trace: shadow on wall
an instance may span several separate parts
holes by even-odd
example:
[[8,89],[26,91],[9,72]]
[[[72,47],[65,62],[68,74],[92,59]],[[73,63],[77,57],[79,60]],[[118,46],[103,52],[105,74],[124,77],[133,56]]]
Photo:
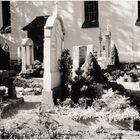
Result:
[[7,42],[10,47],[10,52],[13,58],[17,59],[14,55],[18,56],[17,55],[17,47],[20,46],[23,38],[27,37],[27,33],[23,31],[22,32],[22,28],[30,22],[37,16],[48,15],[52,14],[53,8],[52,3],[54,6],[54,2],[53,1],[51,2],[43,1],[45,2],[31,1],[11,1],[11,33],[9,34],[5,34],[1,37],[1,41],[0,42],[2,42],[1,44],[3,43],[5,38],[6,38]]
[[[103,34],[105,32],[107,24],[110,24],[110,29],[112,33],[112,37],[117,47],[120,54],[121,54],[120,59],[128,60],[128,55],[133,61],[133,51],[138,52],[140,51],[140,40],[139,42],[140,34],[140,29],[134,25],[137,17],[135,12],[137,1],[99,1],[99,24],[102,29]],[[58,1],[58,11],[63,20],[66,31],[65,40],[65,47],[71,50],[73,46],[81,45],[85,46],[89,44],[94,44],[97,48],[99,45],[99,28],[94,28],[82,29],[81,27],[84,21],[84,1]],[[22,31],[21,29],[30,22],[37,16],[52,15],[54,8],[54,1],[11,1],[11,11],[12,29],[12,33],[5,35],[10,42],[9,47],[10,45],[10,51],[16,52],[17,46],[20,46],[22,39],[26,37],[26,32]]]
[[62,18],[64,22],[65,30],[66,28],[65,43],[65,47],[71,50],[72,53],[72,49],[74,45],[75,46],[80,45],[85,46],[89,44],[93,44],[97,46],[99,45],[99,38],[98,40],[99,34],[99,28],[89,28],[85,29],[81,28],[82,25],[84,21],[84,1],[61,1],[59,7],[59,14]]
[[[136,38],[140,38],[140,30],[139,28],[135,26],[135,23],[137,19],[136,9],[137,5],[137,1],[110,1],[104,2],[102,1],[100,5],[100,25],[103,31],[105,30],[107,24],[111,25],[110,26],[110,29],[112,33],[112,37],[118,48],[118,50],[120,53],[120,59],[124,61],[136,61],[140,61],[140,57],[138,57],[135,59],[135,50],[138,50],[138,48],[140,48],[140,43]],[[136,31],[139,32],[139,34],[137,33],[136,32]],[[129,57],[129,60],[128,59]],[[139,50],[140,51],[140,49]]]

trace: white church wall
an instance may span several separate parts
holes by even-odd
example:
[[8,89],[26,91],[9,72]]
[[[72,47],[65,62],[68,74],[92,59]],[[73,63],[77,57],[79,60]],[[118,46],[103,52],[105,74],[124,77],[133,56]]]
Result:
[[[116,45],[118,49],[120,56],[121,61],[131,61],[140,62],[140,40],[139,42],[140,34],[140,28],[134,25],[137,19],[137,1],[111,1],[99,1],[99,24],[103,34],[105,33],[106,27],[108,23],[112,34],[112,38]],[[65,48],[72,50],[73,46],[81,46],[81,45],[85,46],[89,44],[93,44],[95,48],[99,48],[99,28],[81,28],[84,21],[84,1],[58,1],[58,13],[62,18],[64,23],[65,29],[65,38],[64,42]],[[22,28],[33,20],[37,16],[48,15],[52,15],[54,8],[54,1],[11,1],[11,13],[12,33],[4,35],[9,41],[11,59],[17,59],[17,47],[21,45],[21,42],[23,38],[27,37],[26,31],[22,31]],[[1,25],[1,19],[0,23]],[[0,17],[1,18],[1,13]]]

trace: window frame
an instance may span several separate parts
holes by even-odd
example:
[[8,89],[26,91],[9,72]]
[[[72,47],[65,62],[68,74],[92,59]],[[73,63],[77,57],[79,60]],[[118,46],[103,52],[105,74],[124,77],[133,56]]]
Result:
[[84,1],[84,23],[82,24],[82,28],[94,28],[99,27],[99,6],[97,5],[99,5],[97,0],[95,1]]
[[3,25],[1,29],[0,30],[1,35],[2,34],[11,33],[11,14],[10,5],[10,1],[1,1],[2,11],[2,23]]

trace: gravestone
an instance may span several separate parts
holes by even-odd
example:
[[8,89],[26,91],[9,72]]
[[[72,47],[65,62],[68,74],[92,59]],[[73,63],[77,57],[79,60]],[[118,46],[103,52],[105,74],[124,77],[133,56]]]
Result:
[[98,58],[98,62],[102,69],[104,69],[110,64],[110,60],[111,46],[111,33],[109,29],[109,25],[107,25],[107,29],[105,33],[105,38],[103,48],[101,54],[100,58],[99,56]]
[[34,61],[33,50],[33,42],[30,38],[27,38],[23,39],[21,44],[22,48],[21,47],[21,52],[22,56],[21,54],[22,60],[22,71],[26,71],[28,69],[32,69],[33,61]]
[[74,46],[73,49],[73,71],[72,69],[73,73],[73,78],[75,75],[75,71],[84,64],[84,63],[86,59],[86,58],[91,51],[93,53],[94,52],[94,48],[92,44],[91,45],[83,46]]
[[44,28],[44,74],[43,79],[44,79],[43,83],[42,100],[42,109],[43,111],[47,111],[48,109],[53,107],[54,103],[53,101],[53,97],[54,89],[59,86],[61,82],[60,79],[60,75],[58,67],[58,60],[60,57],[61,53],[63,49],[64,36],[64,32],[63,23],[60,17],[56,16],[50,16],[47,20],[46,24]]
[[73,78],[75,76],[75,72],[78,68],[82,66],[85,61],[86,56],[87,54],[86,55],[87,51],[87,47],[85,46],[74,46],[73,49]]

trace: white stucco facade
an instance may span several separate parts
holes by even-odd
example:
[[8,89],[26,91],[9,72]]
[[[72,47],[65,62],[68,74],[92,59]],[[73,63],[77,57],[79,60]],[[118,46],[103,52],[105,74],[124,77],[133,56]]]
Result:
[[[81,28],[84,21],[84,1],[58,1],[58,14],[62,19],[64,24],[65,32],[64,47],[70,49],[72,54],[73,46],[79,46],[83,45],[84,46],[92,43],[97,50],[99,46],[99,39],[100,27],[103,35],[105,34],[107,24],[109,24],[110,30],[112,34],[112,38],[116,45],[117,46],[120,58],[121,61],[132,62],[140,62],[140,40],[139,42],[140,34],[140,27],[136,26],[135,23],[137,19],[138,14],[137,13],[138,10],[137,1],[123,1],[119,0],[115,1],[98,1],[99,9],[99,27],[95,28]],[[21,29],[28,24],[37,16],[52,15],[55,8],[55,1],[11,1],[11,33],[3,35],[3,37],[0,37],[0,44],[4,43],[3,42],[3,38],[6,38],[8,43],[10,47],[10,55],[11,59],[17,59],[17,47],[20,46],[23,38],[27,37],[27,33]],[[2,26],[1,3],[0,1],[0,29]]]

